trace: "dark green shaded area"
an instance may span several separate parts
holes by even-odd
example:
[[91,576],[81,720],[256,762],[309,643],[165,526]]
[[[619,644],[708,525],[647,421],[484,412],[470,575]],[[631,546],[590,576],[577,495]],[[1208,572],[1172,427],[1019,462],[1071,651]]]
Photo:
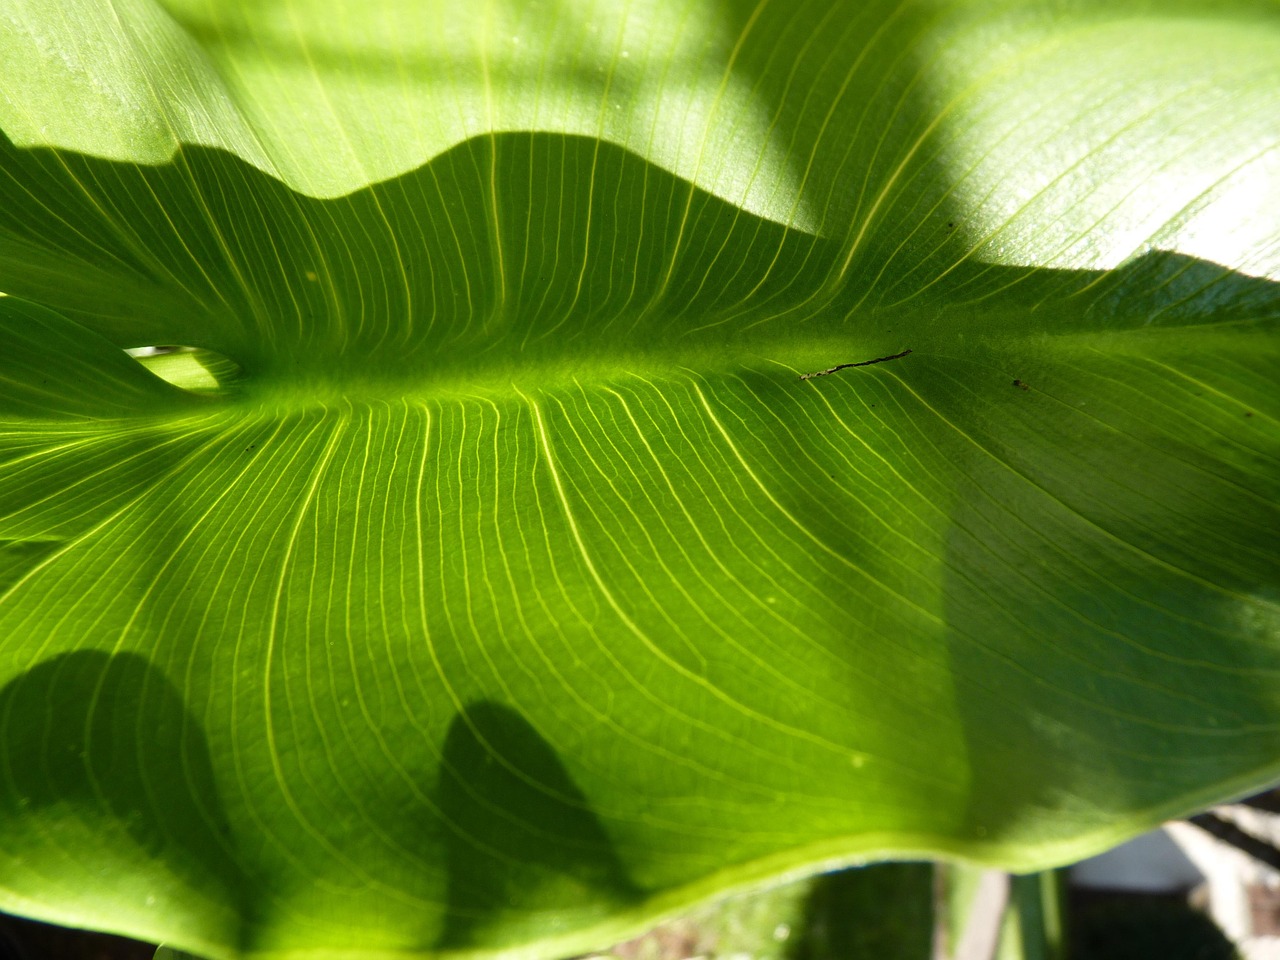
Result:
[[231,829],[221,804],[207,744],[200,723],[190,714],[174,684],[139,655],[88,650],[61,655],[39,664],[0,689],[0,843],[16,853],[31,845],[30,827],[48,813],[53,834],[76,846],[67,852],[89,865],[98,851],[78,846],[87,840],[80,830],[109,836],[123,830],[146,856],[208,897],[231,908],[231,915],[247,923],[255,916],[258,903],[253,882],[239,867]]
[[0,591],[4,590],[24,575],[34,566],[47,557],[61,545],[59,540],[0,540]]
[[556,752],[523,716],[502,704],[481,701],[470,705],[454,720],[445,743],[439,791],[441,813],[450,825],[445,840],[448,886],[447,920],[437,948],[454,949],[520,940],[525,930],[547,925],[548,919],[583,921],[637,901],[642,893],[629,879],[602,824],[572,780]]

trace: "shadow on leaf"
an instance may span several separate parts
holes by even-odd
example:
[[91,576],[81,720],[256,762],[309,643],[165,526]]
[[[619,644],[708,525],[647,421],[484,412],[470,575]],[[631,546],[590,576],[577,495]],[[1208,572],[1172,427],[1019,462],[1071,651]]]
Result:
[[554,748],[515,710],[487,700],[472,704],[455,718],[445,741],[439,805],[453,827],[444,840],[448,867],[448,921],[437,947],[455,949],[520,939],[535,931],[552,932],[571,916],[582,920],[640,898],[642,892],[631,882],[603,826],[565,768]]
[[160,890],[177,879],[196,896],[220,905],[232,905],[237,917],[250,918],[254,911],[245,876],[236,864],[229,827],[218,797],[208,746],[199,723],[189,714],[175,685],[138,655],[82,651],[58,656],[27,671],[0,691],[0,845],[16,856],[32,841],[26,817],[33,814],[46,829],[56,831],[68,855],[116,875],[125,863],[135,859],[147,865],[141,887]]

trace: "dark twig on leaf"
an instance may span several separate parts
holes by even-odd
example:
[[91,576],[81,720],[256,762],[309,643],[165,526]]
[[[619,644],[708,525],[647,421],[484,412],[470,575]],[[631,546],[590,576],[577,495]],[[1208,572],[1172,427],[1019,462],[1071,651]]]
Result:
[[911,348],[899,353],[870,360],[853,363],[840,364],[830,368],[800,375],[799,380],[807,380],[817,377],[829,375],[841,370],[856,367],[867,366],[901,358],[911,353]]

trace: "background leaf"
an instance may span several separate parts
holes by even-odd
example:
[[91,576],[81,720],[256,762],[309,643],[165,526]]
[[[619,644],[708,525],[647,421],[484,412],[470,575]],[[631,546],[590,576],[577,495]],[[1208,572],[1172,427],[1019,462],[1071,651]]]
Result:
[[[0,903],[13,911],[127,932],[212,956],[390,956],[412,951],[571,953],[714,893],[860,858],[956,855],[1024,870],[1073,860],[1173,815],[1275,778],[1278,754],[1276,249],[1275,188],[1276,21],[1272,4],[600,5],[593,12],[494,3],[461,17],[439,6],[137,3],[11,9],[3,56],[23,66],[0,84],[0,379]],[[153,343],[199,347],[217,388],[184,393],[120,352]],[[801,374],[909,350],[903,359],[802,381]]]

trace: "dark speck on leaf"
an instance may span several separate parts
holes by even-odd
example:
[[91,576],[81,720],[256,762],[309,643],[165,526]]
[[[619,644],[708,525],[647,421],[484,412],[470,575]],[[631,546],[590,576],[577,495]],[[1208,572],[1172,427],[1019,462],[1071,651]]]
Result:
[[1245,417],[1251,417],[1254,415],[1252,411],[1245,411],[1244,414]]
[[1028,385],[1024,382],[1019,379],[1014,379],[1011,384],[1019,388],[1024,391],[1028,391],[1030,389]]

